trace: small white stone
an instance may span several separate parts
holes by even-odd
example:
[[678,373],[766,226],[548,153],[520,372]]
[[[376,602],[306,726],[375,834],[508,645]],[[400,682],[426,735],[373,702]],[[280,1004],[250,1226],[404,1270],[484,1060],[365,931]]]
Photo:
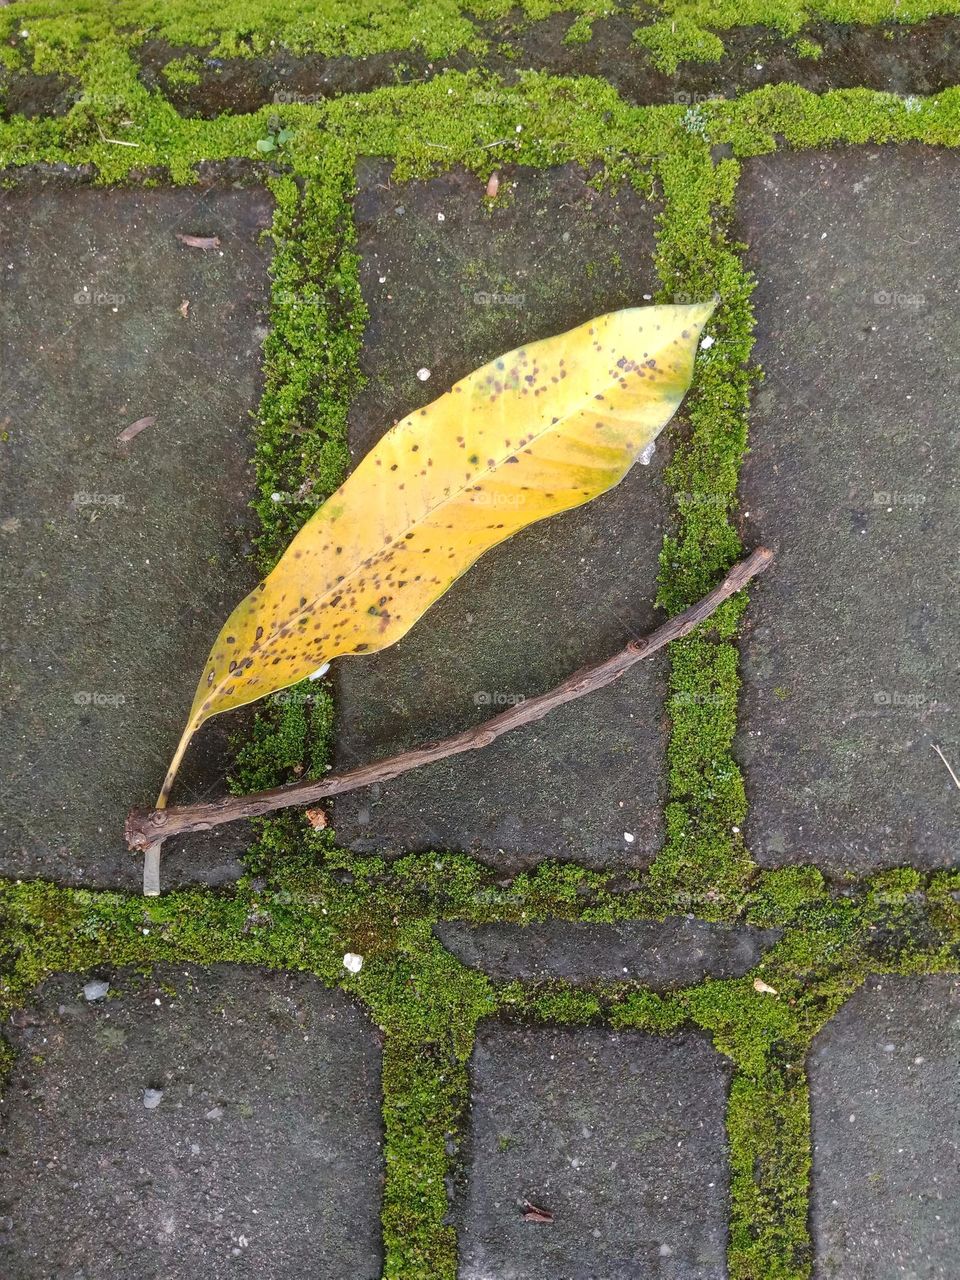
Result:
[[104,999],[110,990],[110,983],[105,980],[92,980],[83,986],[83,995],[88,1002],[95,1002]]
[[673,1253],[672,1247],[665,1243],[660,1245],[659,1250],[659,1256],[664,1257],[671,1257]]
[[423,367],[418,370],[416,375],[419,380],[423,382],[427,381],[431,375],[430,369]]
[[355,974],[359,973],[363,964],[363,957],[359,954],[348,952],[343,956],[343,966],[349,972]]
[[635,839],[634,833],[624,832],[623,835],[624,840],[628,843],[633,843]]
[[143,1091],[143,1105],[145,1109],[151,1110],[155,1109],[159,1106],[163,1096],[162,1090],[148,1088]]
[[652,441],[643,449],[638,458],[639,464],[645,466],[649,465],[655,453],[656,447],[656,442]]
[[378,279],[380,284],[382,284],[386,283],[387,277],[385,276],[380,276]]
[[445,222],[445,216],[442,212],[438,212],[437,217],[437,222]]
[[710,349],[714,345],[715,341],[714,337],[710,335],[705,335],[701,341],[700,345],[701,349],[706,350]]

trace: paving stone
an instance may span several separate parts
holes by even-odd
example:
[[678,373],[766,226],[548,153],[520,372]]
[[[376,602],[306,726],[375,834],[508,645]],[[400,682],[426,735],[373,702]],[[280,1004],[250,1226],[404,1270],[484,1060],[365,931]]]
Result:
[[955,639],[960,610],[955,561],[960,512],[956,483],[960,468],[960,318],[956,306],[956,269],[944,248],[960,237],[960,155],[913,146],[898,148],[859,147],[750,160],[739,200],[740,231],[749,243],[747,262],[758,276],[756,356],[767,372],[751,418],[751,447],[742,482],[745,541],[770,543],[778,553],[776,565],[754,591],[743,648],[745,679],[737,754],[745,765],[750,810],[747,843],[762,865],[812,861],[828,869],[861,873],[906,862],[933,868],[956,860],[956,785],[933,747],[936,743],[958,770],[960,743]]
[[[5,460],[0,483],[0,534],[5,562],[5,611],[17,624],[6,629],[0,649],[0,754],[6,759],[0,786],[0,871],[7,875],[43,875],[70,883],[135,887],[140,868],[122,842],[123,819],[131,805],[152,803],[180,733],[208,648],[232,606],[256,581],[244,555],[252,526],[249,413],[258,399],[259,347],[266,315],[268,256],[258,239],[271,214],[268,198],[257,189],[111,190],[47,187],[4,193],[0,206],[3,251],[0,326]],[[164,848],[165,885],[192,880],[216,882],[236,875],[246,831],[226,829]],[[197,736],[174,796],[183,802],[224,791],[227,731],[236,718],[215,721]],[[186,248],[177,233],[220,236],[220,251]],[[149,414],[157,420],[122,447],[118,432]]]
[[557,979],[579,983],[624,979],[642,982],[659,990],[693,984],[708,976],[721,978],[741,976],[755,966],[764,952],[780,937],[780,931],[726,926],[684,917],[662,921],[634,921],[607,925],[557,921],[520,926],[507,923],[495,923],[474,927],[458,922],[442,922],[434,927],[439,940],[463,963],[479,969],[497,981]]
[[[730,1066],[702,1037],[692,1034],[662,1039],[637,1032],[529,1027],[493,1022],[481,1028],[471,1066],[472,1102],[466,1189],[459,1210],[460,1280],[635,1280],[640,1275],[665,1280],[720,1280],[725,1277],[728,1183],[724,1120]],[[553,1224],[533,1224],[522,1219],[524,1201],[554,1214]]]
[[[820,23],[805,25],[805,35],[821,46],[818,57],[804,56],[794,36],[784,36],[770,28],[753,24],[722,31],[725,54],[715,62],[684,61],[670,75],[655,67],[651,53],[634,38],[639,26],[633,13],[612,13],[593,19],[589,41],[567,38],[580,15],[571,11],[553,13],[535,22],[519,8],[492,21],[474,21],[478,36],[489,44],[481,54],[465,48],[440,58],[415,47],[357,57],[291,53],[276,47],[267,56],[223,57],[199,56],[196,83],[170,82],[163,72],[169,62],[197,52],[159,39],[146,41],[134,52],[146,87],[165,95],[182,114],[207,118],[255,111],[267,104],[314,104],[345,93],[362,94],[378,87],[427,81],[447,70],[463,71],[478,66],[502,79],[506,88],[473,90],[481,102],[495,92],[502,102],[521,95],[514,87],[519,69],[533,68],[563,76],[595,76],[609,82],[626,101],[642,104],[667,103],[694,106],[714,98],[732,98],[768,84],[793,83],[817,93],[839,88],[869,88],[906,96],[935,94],[956,84],[960,74],[960,24],[953,15],[934,16],[922,22],[861,25]],[[5,86],[0,69],[0,97],[6,89],[6,114],[22,107],[34,114],[48,103],[64,111],[76,95],[54,77],[11,76]]]
[[209,969],[181,965],[158,968],[149,980],[124,972],[110,972],[111,996],[92,1005],[83,998],[83,975],[61,976],[46,983],[6,1033],[18,1055],[3,1103],[0,1142],[0,1271],[7,1280],[161,1280],[324,1276],[374,1280],[380,1275],[379,1199],[382,1172],[377,1035],[365,1017],[341,994],[326,991],[312,978],[217,964]]
[[879,1280],[880,1276],[910,1280],[950,1280],[957,1275],[957,1240],[960,1235],[960,1072],[960,984],[954,976],[875,979],[857,993],[814,1041],[809,1064],[813,1139],[812,1223],[818,1280]]
[[[362,168],[357,206],[364,296],[370,311],[362,360],[369,382],[351,411],[350,436],[355,458],[362,456],[393,421],[433,399],[484,361],[525,341],[560,332],[604,311],[641,303],[655,288],[651,259],[653,207],[632,193],[600,197],[586,185],[587,174],[572,166],[543,173],[504,171],[502,181],[517,184],[509,203],[488,211],[478,179],[459,171],[430,181],[391,187],[386,166],[373,163]],[[400,643],[379,654],[334,664],[340,692],[337,749],[341,765],[372,759],[484,720],[511,701],[548,689],[584,662],[604,657],[653,626],[656,565],[667,511],[663,480],[665,443],[649,467],[637,466],[618,487],[589,505],[534,526],[483,557]],[[663,713],[665,658],[631,671],[624,681],[476,754],[445,762],[370,792],[337,800],[333,816],[339,838],[357,851],[452,847],[473,850],[504,865],[520,865],[553,854],[593,863],[647,860],[659,844],[666,727]],[[425,384],[415,376],[422,366],[432,371]]]

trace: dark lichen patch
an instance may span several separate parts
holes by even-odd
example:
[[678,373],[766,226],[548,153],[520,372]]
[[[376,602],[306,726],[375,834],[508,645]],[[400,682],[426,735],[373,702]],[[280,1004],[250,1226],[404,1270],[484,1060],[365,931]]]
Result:
[[81,91],[76,81],[53,72],[41,75],[10,71],[0,66],[0,120],[8,121],[17,116],[29,119],[57,117],[65,115],[77,100]]
[[210,48],[176,47],[165,41],[148,40],[135,51],[142,81],[150,90],[164,95],[183,116],[212,120],[224,113],[246,114],[266,106],[313,105],[344,94],[361,94],[380,87],[423,82],[448,69],[466,70],[476,60],[467,52],[435,60],[418,48],[401,51],[386,51],[359,57],[294,54],[282,48],[262,56],[232,57],[216,56]]

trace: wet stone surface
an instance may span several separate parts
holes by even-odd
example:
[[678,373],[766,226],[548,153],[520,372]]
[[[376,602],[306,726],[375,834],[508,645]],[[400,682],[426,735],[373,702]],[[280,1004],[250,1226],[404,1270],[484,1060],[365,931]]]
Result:
[[746,927],[732,928],[690,918],[656,921],[627,922],[610,925],[555,921],[532,925],[492,924],[474,927],[457,922],[440,922],[434,929],[440,940],[459,960],[499,981],[557,979],[587,983],[602,980],[633,980],[660,990],[694,984],[708,976],[718,978],[741,976],[757,964],[765,950],[777,940],[780,932]]
[[[44,875],[68,883],[135,888],[140,868],[122,841],[123,818],[132,805],[152,804],[185,719],[204,659],[224,617],[256,580],[244,556],[252,527],[249,413],[258,401],[261,340],[267,305],[267,253],[259,240],[272,212],[263,191],[198,188],[180,191],[49,189],[5,193],[0,204],[3,264],[0,311],[4,455],[0,486],[0,540],[4,562],[6,627],[0,649],[0,871],[6,875]],[[246,833],[241,825],[164,849],[165,885],[192,880],[216,882],[235,876]],[[225,790],[226,738],[237,717],[215,721],[199,734],[176,786],[173,800],[185,802]],[[220,251],[186,248],[177,233],[220,237]],[[149,415],[157,420],[125,444],[117,444],[121,430]]]
[[861,873],[906,862],[933,868],[956,860],[956,786],[934,747],[939,745],[956,772],[960,758],[959,684],[954,654],[960,603],[956,576],[960,459],[955,407],[960,391],[960,320],[956,306],[956,270],[944,247],[960,237],[960,156],[939,149],[862,147],[750,160],[739,199],[740,232],[749,243],[746,262],[758,275],[756,357],[767,373],[751,415],[751,447],[740,485],[745,542],[770,544],[778,553],[775,568],[752,592],[743,649],[744,683],[737,753],[745,768],[750,809],[747,843],[762,865],[812,861],[828,869]]
[[310,978],[217,964],[209,969],[173,965],[156,970],[150,980],[105,971],[111,989],[105,998],[88,1001],[82,990],[92,975],[61,976],[46,983],[5,1034],[19,1055],[5,1093],[0,1140],[0,1273],[8,1280],[170,1280],[174,1277],[256,1277],[268,1280],[310,1275],[376,1280],[380,1273],[379,1215],[380,1183],[379,1052],[375,1030],[342,994],[327,992]]
[[[632,192],[600,197],[586,185],[586,173],[572,166],[542,173],[504,172],[502,182],[517,184],[511,201],[490,213],[477,178],[458,172],[427,182],[391,187],[386,165],[364,165],[357,202],[363,290],[370,312],[362,359],[369,382],[350,413],[350,437],[355,459],[363,455],[395,420],[436,398],[475,367],[525,341],[559,333],[605,311],[638,304],[656,288],[652,264],[654,206]],[[484,556],[399,643],[381,653],[334,664],[339,687],[338,764],[348,766],[460,730],[520,699],[548,689],[585,662],[605,657],[654,625],[655,575],[667,512],[663,475],[669,428],[650,466],[637,465],[618,487],[586,506],[534,526]],[[357,850],[467,848],[502,865],[517,865],[553,854],[590,864],[645,861],[659,845],[666,725],[663,712],[665,661],[660,654],[619,683],[475,754],[418,771],[416,776],[336,801],[333,819],[339,838]],[[416,378],[421,367],[432,371],[426,383]]]
[[[667,1280],[724,1280],[728,1181],[724,1120],[730,1065],[699,1035],[660,1038],[635,1032],[617,1034],[593,1029],[545,1029],[491,1023],[480,1030],[471,1066],[472,1102],[465,1188],[457,1214],[460,1231],[460,1280],[632,1280],[641,1275]],[[524,1221],[525,1203],[553,1214],[552,1224]]]
[[887,1275],[929,1280],[949,1280],[956,1275],[956,1244],[960,1227],[960,1076],[960,984],[955,976],[874,979],[851,999],[813,1043],[809,1066],[814,1150],[812,1204],[816,1280],[872,1280]]

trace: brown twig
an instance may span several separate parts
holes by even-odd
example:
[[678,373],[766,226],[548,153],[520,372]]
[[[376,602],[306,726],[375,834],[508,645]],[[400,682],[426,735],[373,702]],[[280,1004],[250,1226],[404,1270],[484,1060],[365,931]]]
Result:
[[700,601],[608,659],[576,671],[554,689],[513,705],[489,720],[446,739],[318,780],[301,782],[245,796],[223,798],[209,803],[149,811],[133,809],[126,819],[125,832],[128,848],[145,853],[145,894],[159,893],[159,852],[163,841],[174,836],[208,829],[229,822],[258,817],[286,808],[304,806],[330,797],[389,780],[407,772],[464,752],[488,746],[505,733],[540,720],[555,709],[614,682],[634,665],[692,630],[770,564],[774,555],[768,550],[760,547],[730,569],[723,581]]

